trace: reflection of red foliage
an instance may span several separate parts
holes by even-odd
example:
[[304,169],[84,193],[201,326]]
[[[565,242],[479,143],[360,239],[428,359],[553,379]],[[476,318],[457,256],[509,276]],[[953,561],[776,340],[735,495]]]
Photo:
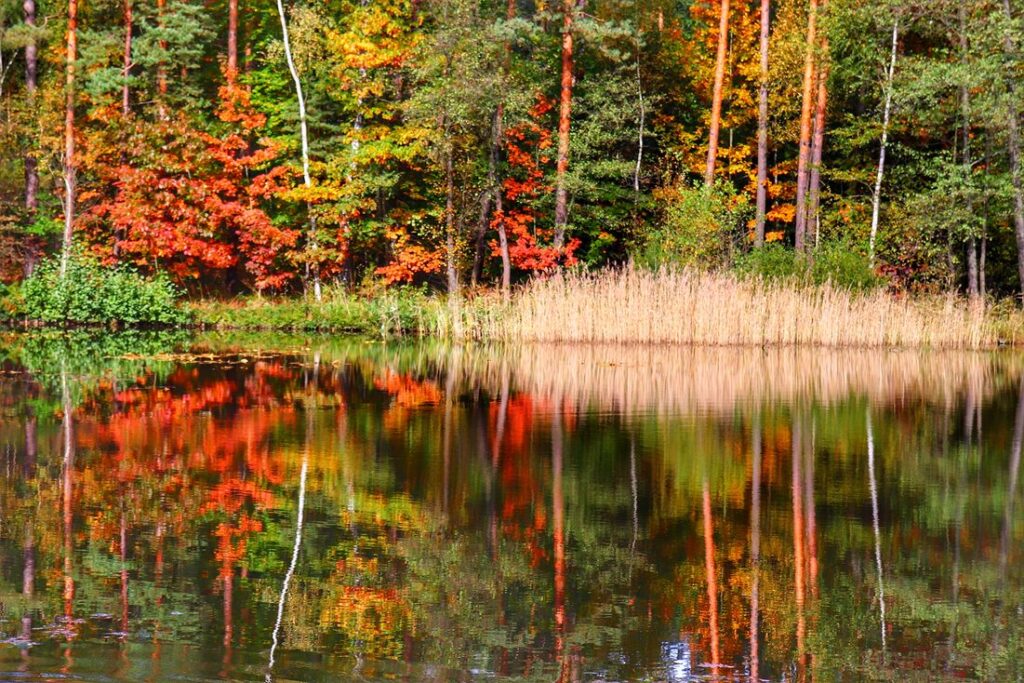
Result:
[[409,374],[399,374],[386,369],[383,374],[374,380],[375,387],[386,392],[394,397],[394,403],[399,406],[408,407],[436,404],[442,400],[442,393],[435,383],[429,380],[418,381]]
[[[495,213],[491,225],[496,229],[503,224],[509,237],[509,256],[514,268],[531,271],[548,271],[560,265],[573,265],[576,261],[574,254],[581,243],[574,238],[561,250],[543,244],[552,238],[554,230],[537,226],[537,211],[532,204],[552,189],[543,182],[545,173],[544,166],[550,163],[551,133],[541,122],[553,107],[553,101],[539,95],[536,104],[531,108],[529,120],[506,131],[506,151],[510,172],[503,182],[506,210]],[[495,241],[491,245],[494,256],[500,256],[500,249]]]

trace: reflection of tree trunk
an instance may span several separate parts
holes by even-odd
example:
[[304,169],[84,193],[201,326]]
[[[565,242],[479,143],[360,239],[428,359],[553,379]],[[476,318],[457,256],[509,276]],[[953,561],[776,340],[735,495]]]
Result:
[[121,631],[126,637],[128,633],[129,613],[128,586],[127,553],[127,523],[124,502],[122,501],[120,521],[119,557],[121,565],[120,575],[121,587]]
[[233,570],[222,576],[223,582],[223,614],[224,630],[223,643],[224,649],[223,662],[226,668],[230,663],[232,651],[233,633],[233,608],[232,604],[233,594]]
[[[24,525],[22,592],[27,604],[34,594],[35,572],[35,545],[33,520],[29,518]],[[36,474],[35,470],[37,455],[37,419],[33,413],[26,418],[25,433],[25,457],[23,465],[25,484],[31,484]],[[31,637],[32,617],[26,606],[26,612],[22,618],[22,638],[28,641]]]
[[793,415],[791,452],[792,460],[792,502],[794,558],[794,594],[797,616],[796,636],[798,664],[802,674],[804,663],[806,626],[804,610],[805,586],[804,519],[802,493],[802,475],[801,471],[802,443],[800,416]]
[[712,511],[710,489],[706,473],[702,485],[702,508],[705,555],[706,588],[709,607],[709,622],[711,657],[714,676],[718,673],[720,662],[719,635],[718,621],[719,617],[718,608],[718,596]]
[[805,447],[806,468],[804,473],[805,489],[805,495],[804,504],[806,516],[806,527],[808,574],[807,578],[811,597],[818,598],[818,592],[817,580],[818,574],[818,560],[816,530],[815,490],[814,472],[815,446],[815,431],[812,423],[811,441]]
[[279,645],[279,638],[289,587],[295,571],[297,564],[302,538],[307,477],[311,446],[311,440],[314,429],[314,419],[313,407],[307,403],[305,407],[306,415],[306,424],[300,473],[296,520],[296,529],[290,562],[284,578],[279,596],[277,615],[272,635],[272,645],[270,649],[266,680],[270,683],[275,660],[276,651]]
[[553,537],[554,585],[554,612],[556,636],[556,648],[557,656],[562,656],[563,652],[566,626],[565,607],[565,549],[564,526],[563,465],[563,437],[561,413],[552,416],[552,509]]
[[66,370],[62,362],[61,374],[62,390],[62,428],[64,444],[63,475],[63,496],[64,574],[63,578],[64,584],[63,598],[64,602],[64,615],[69,635],[73,626],[73,604],[75,592],[75,585],[73,575],[73,484],[75,454],[73,428],[73,408],[70,395]]
[[870,409],[869,407],[867,414],[868,463],[869,473],[869,486],[871,498],[875,556],[877,573],[879,609],[883,657],[885,657],[887,640],[886,627],[885,602],[881,548],[877,484],[875,470],[874,437]]
[[752,464],[751,487],[751,545],[750,630],[750,682],[756,683],[760,680],[759,673],[759,592],[760,546],[761,482],[762,436],[761,416],[758,412],[754,414],[752,429]]
[[503,367],[499,403],[498,412],[496,421],[494,441],[492,447],[492,468],[496,478],[501,457],[501,450],[504,440],[505,429],[507,420],[509,396],[510,392],[510,376],[511,370],[507,363],[503,363]]
[[1008,564],[1012,534],[1014,501],[1015,497],[1021,461],[1022,441],[1024,441],[1024,376],[1022,376],[1019,387],[1018,400],[1011,446],[1008,492],[1004,512],[1004,520],[1000,551],[1000,571],[1004,581]]

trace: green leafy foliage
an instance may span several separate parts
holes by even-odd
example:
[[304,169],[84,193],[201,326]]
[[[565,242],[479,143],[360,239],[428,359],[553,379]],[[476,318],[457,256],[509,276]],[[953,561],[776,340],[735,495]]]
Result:
[[680,266],[714,267],[728,265],[744,232],[744,226],[750,214],[750,204],[730,184],[720,183],[711,189],[698,184],[687,186],[673,193],[669,199],[664,223],[651,230],[637,254],[636,261],[645,267]]
[[111,268],[103,267],[83,256],[70,259],[66,273],[61,277],[59,260],[54,259],[44,262],[23,284],[23,314],[30,319],[50,323],[103,324],[146,324],[173,325],[187,322],[187,313],[178,305],[179,291],[166,275],[160,274],[150,277],[144,277],[128,267],[120,266]]

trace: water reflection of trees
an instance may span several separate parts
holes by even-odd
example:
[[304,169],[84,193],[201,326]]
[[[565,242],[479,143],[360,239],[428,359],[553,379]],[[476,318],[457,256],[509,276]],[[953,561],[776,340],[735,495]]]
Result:
[[[538,346],[507,353],[483,350],[329,344],[295,353],[233,351],[225,356],[178,355],[66,378],[69,386],[23,374],[0,382],[0,437],[13,468],[0,491],[9,522],[0,528],[5,563],[3,598],[19,621],[3,626],[13,637],[26,616],[63,641],[106,635],[131,642],[144,630],[156,641],[220,642],[227,673],[254,650],[268,651],[281,608],[279,671],[294,650],[336,653],[331,667],[375,677],[429,661],[451,671],[479,670],[540,680],[656,676],[787,677],[974,675],[997,677],[1019,667],[1021,586],[1017,486],[1020,456],[1019,361],[996,355],[807,356],[793,351],[554,350],[549,358]],[[306,523],[287,592],[282,585],[295,550],[299,492],[305,467]]]

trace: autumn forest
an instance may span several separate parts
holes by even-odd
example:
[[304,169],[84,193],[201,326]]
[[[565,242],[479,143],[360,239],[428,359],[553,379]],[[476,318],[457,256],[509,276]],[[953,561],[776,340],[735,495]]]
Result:
[[808,267],[818,280],[915,296],[954,292],[975,300],[1016,297],[1024,270],[1024,188],[1020,168],[1021,12],[1011,0],[747,1],[594,0],[479,2],[468,0],[342,0],[330,3],[161,0],[27,0],[0,3],[0,265],[7,290],[42,268],[66,273],[77,260],[166,278],[179,294],[196,297],[300,294],[320,301],[326,288],[371,292],[402,284],[446,292],[501,290],[565,267],[697,268],[773,276]]

